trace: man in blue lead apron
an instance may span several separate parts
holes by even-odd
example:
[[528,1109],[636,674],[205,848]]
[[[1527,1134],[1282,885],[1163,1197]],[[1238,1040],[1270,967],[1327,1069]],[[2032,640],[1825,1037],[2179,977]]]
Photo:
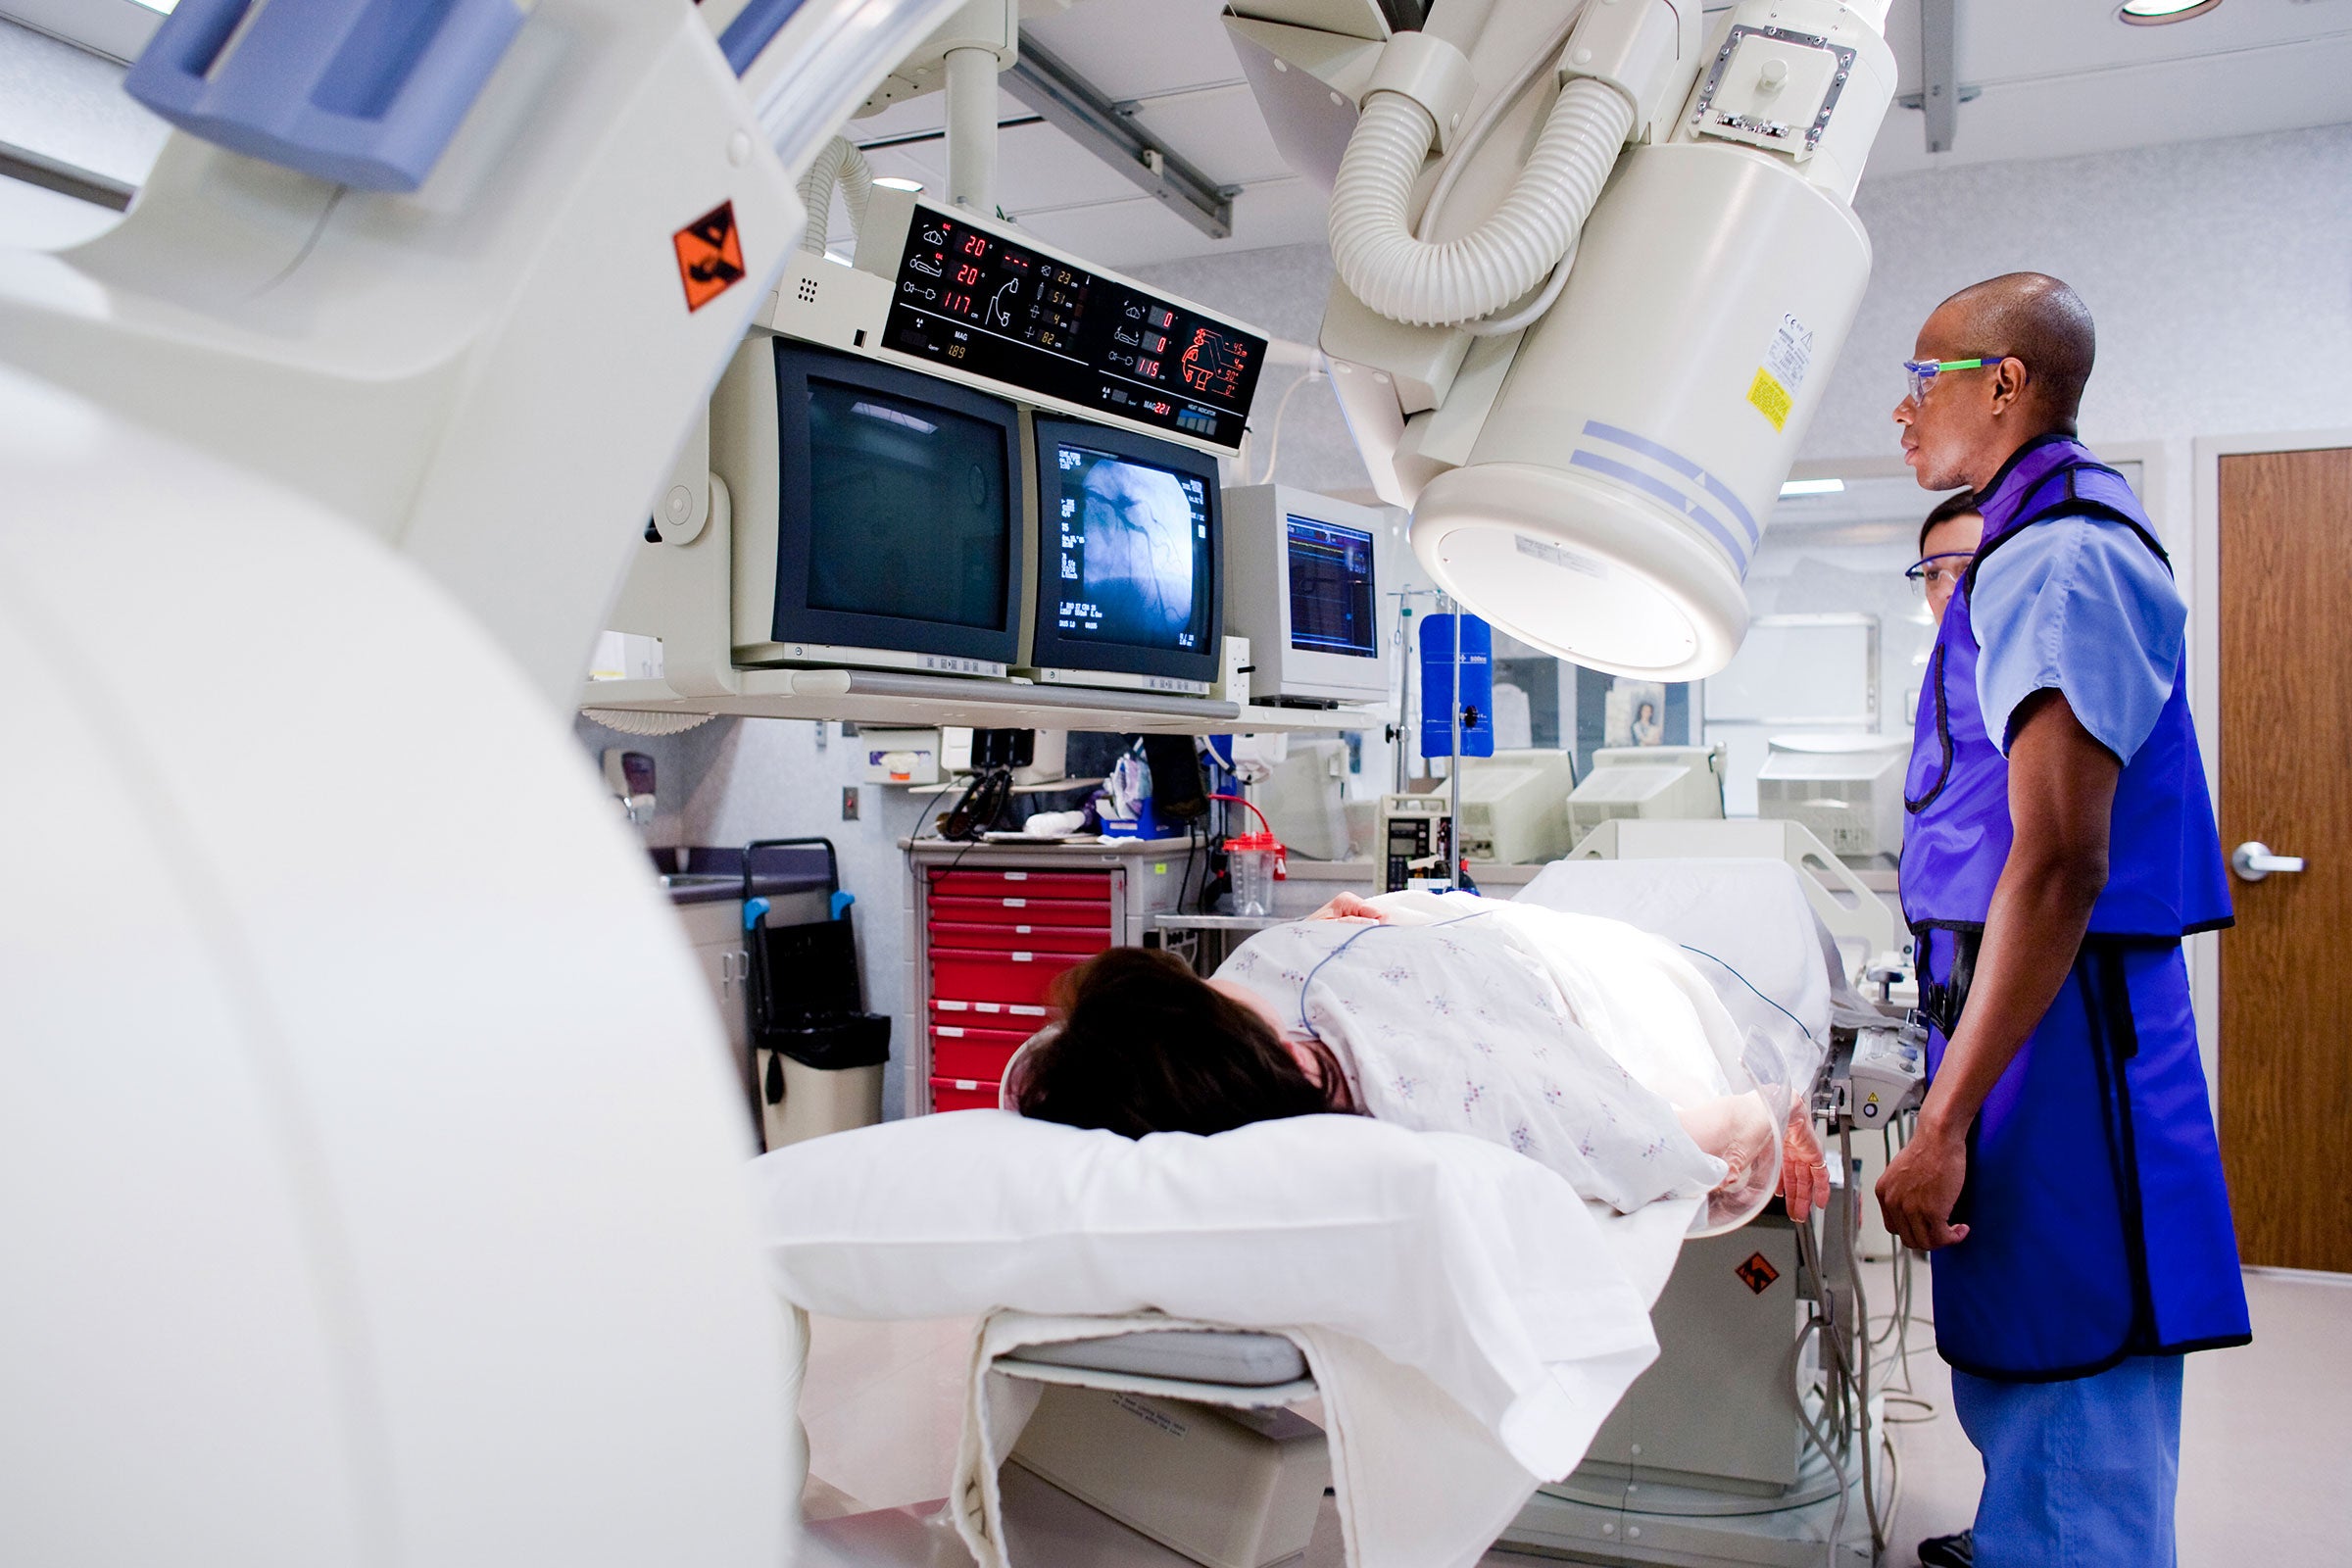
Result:
[[2181,937],[2230,923],[2228,885],[2184,689],[2184,605],[2144,512],[2127,484],[2075,438],[2077,409],[2093,363],[2093,323],[2080,297],[2054,277],[2019,272],[1970,287],[1940,305],[1918,333],[1908,394],[1894,411],[1907,462],[1925,489],[1973,488],[1984,519],[1983,545],[1942,619],[1921,699],[1907,785],[1900,894],[1917,945],[1932,1078],[1914,1134],[1876,1188],[1889,1230],[1933,1257],[1936,1344],[1953,1370],[1954,1405],[1987,1471],[1973,1533],[1921,1544],[1922,1563],[2012,1568],[2104,1565],[2172,1568],[2183,1352],[2246,1342],[2249,1328],[2226,1189],[2192,1023]]

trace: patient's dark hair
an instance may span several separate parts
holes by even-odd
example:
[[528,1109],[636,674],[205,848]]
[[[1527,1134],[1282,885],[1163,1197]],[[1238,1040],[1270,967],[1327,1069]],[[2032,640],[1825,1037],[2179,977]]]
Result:
[[1255,1011],[1209,986],[1172,954],[1118,947],[1060,976],[1053,996],[1061,1022],[1057,1033],[1037,1043],[1019,1062],[1011,1098],[1025,1116],[1139,1138],[1153,1131],[1211,1135],[1258,1121],[1353,1109],[1336,1057],[1319,1041],[1313,1044],[1322,1082],[1309,1078],[1281,1037]]

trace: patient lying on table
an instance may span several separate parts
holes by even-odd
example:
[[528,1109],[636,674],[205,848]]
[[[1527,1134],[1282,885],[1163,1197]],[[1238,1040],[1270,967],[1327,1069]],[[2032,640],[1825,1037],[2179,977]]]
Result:
[[1255,1121],[1340,1110],[1417,1128],[1471,1134],[1511,1148],[1556,1170],[1584,1197],[1627,1213],[1660,1198],[1707,1196],[1712,1216],[1744,1218],[1778,1183],[1797,1218],[1828,1198],[1819,1146],[1780,1091],[1747,1087],[1733,1024],[1714,993],[1672,946],[1623,923],[1461,895],[1396,894],[1369,901],[1343,894],[1307,919],[1255,934],[1206,982],[1170,955],[1114,949],[1062,978],[1059,1030],[1027,1046],[1006,1076],[1007,1101],[1031,1117],[1138,1136],[1160,1130],[1211,1134]]

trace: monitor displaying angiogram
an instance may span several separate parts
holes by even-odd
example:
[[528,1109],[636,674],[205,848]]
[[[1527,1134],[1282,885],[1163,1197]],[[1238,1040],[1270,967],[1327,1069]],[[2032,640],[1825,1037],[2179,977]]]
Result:
[[1051,552],[1054,559],[1054,623],[1063,636],[1163,650],[1200,651],[1209,630],[1212,590],[1207,494],[1201,477],[1070,444],[1060,444],[1054,455],[1059,494],[1048,497]]
[[1286,559],[1290,612],[1290,643],[1295,649],[1369,658],[1377,654],[1374,598],[1374,541],[1371,534],[1293,514],[1286,518]]

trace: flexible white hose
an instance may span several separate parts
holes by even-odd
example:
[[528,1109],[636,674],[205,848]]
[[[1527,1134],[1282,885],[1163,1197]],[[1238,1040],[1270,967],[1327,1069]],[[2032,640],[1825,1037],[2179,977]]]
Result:
[[1562,291],[1573,266],[1582,234],[1579,240],[1572,240],[1567,252],[1554,267],[1544,287],[1528,305],[1504,317],[1485,317],[1463,324],[1473,337],[1497,337],[1522,330],[1548,312]]
[[[1528,62],[1458,137],[1426,202],[1414,232],[1417,239],[1425,239],[1436,226],[1460,174],[1470,166],[1485,141],[1557,58],[1582,16],[1581,9],[1571,15],[1552,38],[1531,56]],[[1562,291],[1577,254],[1578,240],[1573,238],[1541,292],[1527,305],[1505,317],[1489,316],[1465,324],[1474,337],[1495,337],[1522,330],[1550,310]]]
[[857,145],[837,135],[822,149],[800,183],[800,194],[808,215],[801,245],[804,250],[820,255],[825,252],[833,193],[838,185],[848,210],[854,234],[860,232],[873,187],[873,173]]
[[1435,244],[1414,237],[1407,219],[1409,197],[1437,127],[1427,109],[1398,93],[1377,92],[1367,102],[1335,179],[1329,231],[1336,270],[1350,291],[1369,308],[1394,319],[1416,325],[1449,325],[1492,314],[1536,287],[1569,251],[1632,129],[1634,107],[1617,89],[1592,78],[1577,78],[1564,87],[1521,174],[1500,206],[1469,234]]
[[580,709],[581,714],[604,727],[622,734],[649,737],[660,737],[673,735],[695,727],[718,715],[711,713],[685,713],[658,710],[635,710],[595,708]]
[[1427,238],[1437,224],[1453,188],[1462,172],[1471,165],[1490,134],[1547,70],[1556,72],[1556,62],[1583,14],[1581,6],[1572,12],[1555,34],[1534,53],[1502,90],[1494,94],[1471,125],[1458,132],[1413,232],[1417,238]]

